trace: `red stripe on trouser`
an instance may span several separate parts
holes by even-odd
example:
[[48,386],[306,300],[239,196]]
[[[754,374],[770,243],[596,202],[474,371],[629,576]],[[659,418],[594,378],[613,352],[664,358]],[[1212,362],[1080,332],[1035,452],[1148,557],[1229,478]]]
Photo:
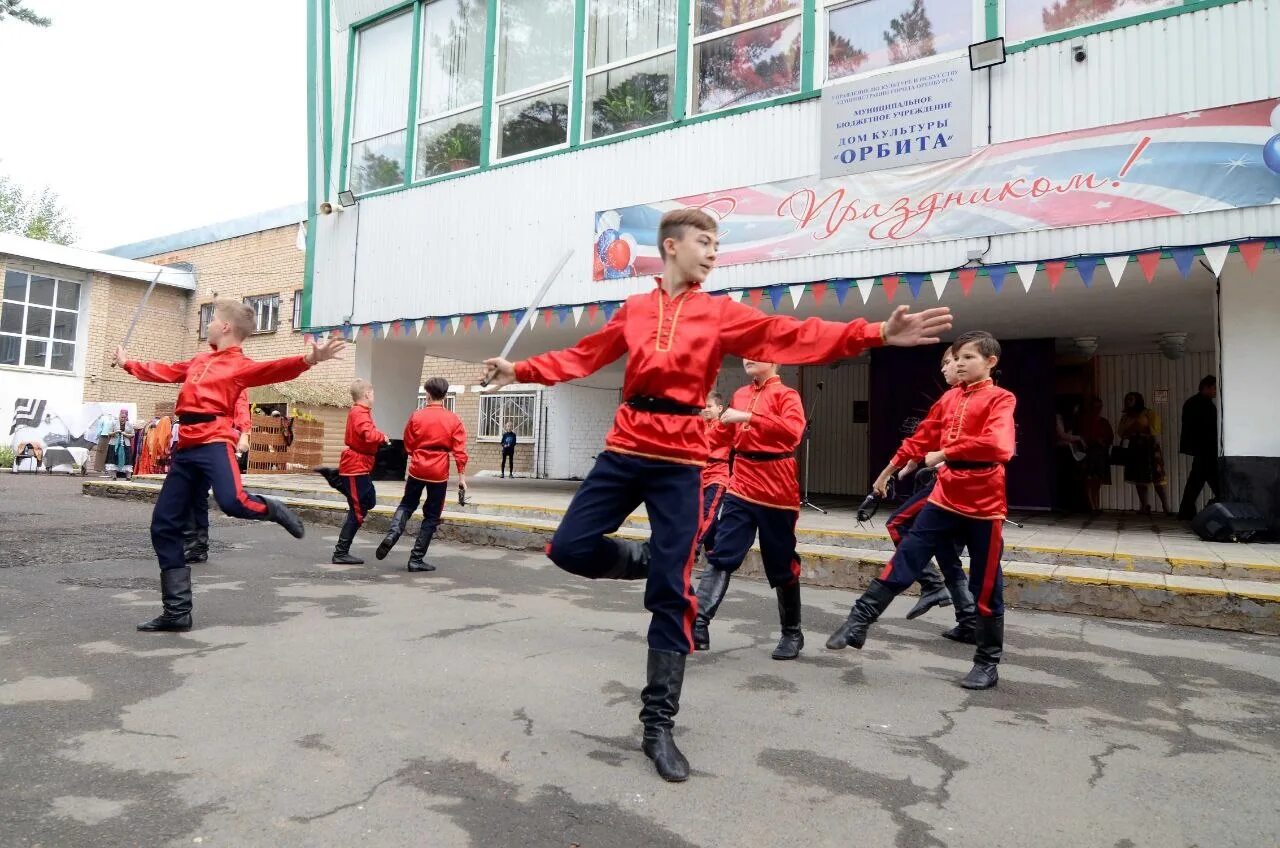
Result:
[[901,527],[915,518],[927,502],[927,498],[922,498],[912,503],[907,504],[902,510],[890,517],[886,524],[886,528],[895,546],[899,545],[903,537]]
[[[683,589],[687,602],[685,615],[683,623],[683,631],[689,646],[690,653],[695,651],[693,640],[692,629],[697,613],[697,601],[696,596],[692,591],[691,575],[697,550],[701,539],[701,533],[695,533],[686,561],[683,571]],[[703,515],[703,490],[699,486],[699,515]]]
[[992,526],[987,554],[982,586],[976,603],[979,615],[986,616],[993,615],[990,603],[994,588],[1002,550],[1002,532],[1003,520],[996,519],[990,522]]
[[249,511],[259,514],[264,514],[268,511],[266,505],[254,500],[244,491],[238,465],[233,447],[230,443],[226,443],[229,461],[236,490],[238,502]]
[[362,525],[365,518],[365,513],[361,506],[355,478],[356,477],[352,476],[347,478],[349,482],[351,505],[358,525]]
[[[791,570],[794,582],[799,580],[801,576],[801,564],[798,554],[794,554],[791,561]],[[798,522],[799,513],[797,511],[793,518],[792,535],[793,541],[795,536],[795,528]]]
[[[703,538],[716,518],[716,514],[725,491],[726,487],[715,483],[717,491],[713,498],[709,509],[706,509],[700,512],[702,519],[699,525],[697,533],[697,543],[700,544]],[[706,487],[703,487],[701,496],[705,498]]]

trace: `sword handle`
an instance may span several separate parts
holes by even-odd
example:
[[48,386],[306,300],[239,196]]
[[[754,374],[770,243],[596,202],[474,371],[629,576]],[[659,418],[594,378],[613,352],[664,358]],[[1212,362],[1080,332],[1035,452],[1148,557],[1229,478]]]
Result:
[[484,376],[479,383],[481,388],[487,387],[489,384],[497,374],[497,369],[490,367],[486,371]]

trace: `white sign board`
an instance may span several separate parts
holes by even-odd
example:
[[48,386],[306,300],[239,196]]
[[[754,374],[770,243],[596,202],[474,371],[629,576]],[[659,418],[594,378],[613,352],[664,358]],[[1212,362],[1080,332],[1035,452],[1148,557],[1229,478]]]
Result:
[[822,92],[820,174],[823,178],[894,168],[966,156],[972,151],[971,74],[966,56],[948,62],[882,74],[825,88]]

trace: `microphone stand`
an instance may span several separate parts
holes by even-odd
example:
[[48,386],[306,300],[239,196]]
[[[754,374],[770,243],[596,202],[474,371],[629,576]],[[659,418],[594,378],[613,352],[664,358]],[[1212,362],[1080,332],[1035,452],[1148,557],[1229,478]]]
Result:
[[806,424],[803,436],[804,458],[804,481],[803,492],[800,504],[801,508],[809,508],[825,515],[829,512],[809,500],[810,470],[810,447],[811,435],[817,409],[824,385],[824,381],[818,381],[816,388],[817,392],[806,414]]

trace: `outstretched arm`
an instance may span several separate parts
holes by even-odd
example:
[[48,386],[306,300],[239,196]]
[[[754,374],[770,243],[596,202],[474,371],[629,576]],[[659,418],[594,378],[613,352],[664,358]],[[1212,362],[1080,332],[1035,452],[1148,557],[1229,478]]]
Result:
[[186,378],[191,360],[174,363],[132,361],[128,360],[126,350],[121,346],[116,349],[113,358],[113,364],[117,365],[131,375],[142,381],[162,383],[181,383]]
[[882,345],[911,346],[936,343],[951,326],[950,308],[939,307],[912,314],[906,305],[898,307],[886,322],[875,324],[860,318],[843,324],[814,318],[802,321],[788,316],[767,315],[751,306],[726,300],[723,307],[721,333],[722,344],[727,352],[754,359],[782,364],[817,364],[856,356],[868,348]]
[[545,353],[514,364],[500,357],[488,359],[483,362],[494,374],[487,386],[494,389],[517,382],[551,385],[588,376],[620,358],[626,351],[624,328],[626,309],[625,303],[602,329],[585,337],[576,345],[570,348]]
[[295,378],[319,362],[338,358],[345,345],[345,341],[340,339],[330,339],[323,346],[312,342],[311,349],[304,355],[259,362],[247,361],[237,374],[235,379],[243,387],[247,388],[287,381]]

